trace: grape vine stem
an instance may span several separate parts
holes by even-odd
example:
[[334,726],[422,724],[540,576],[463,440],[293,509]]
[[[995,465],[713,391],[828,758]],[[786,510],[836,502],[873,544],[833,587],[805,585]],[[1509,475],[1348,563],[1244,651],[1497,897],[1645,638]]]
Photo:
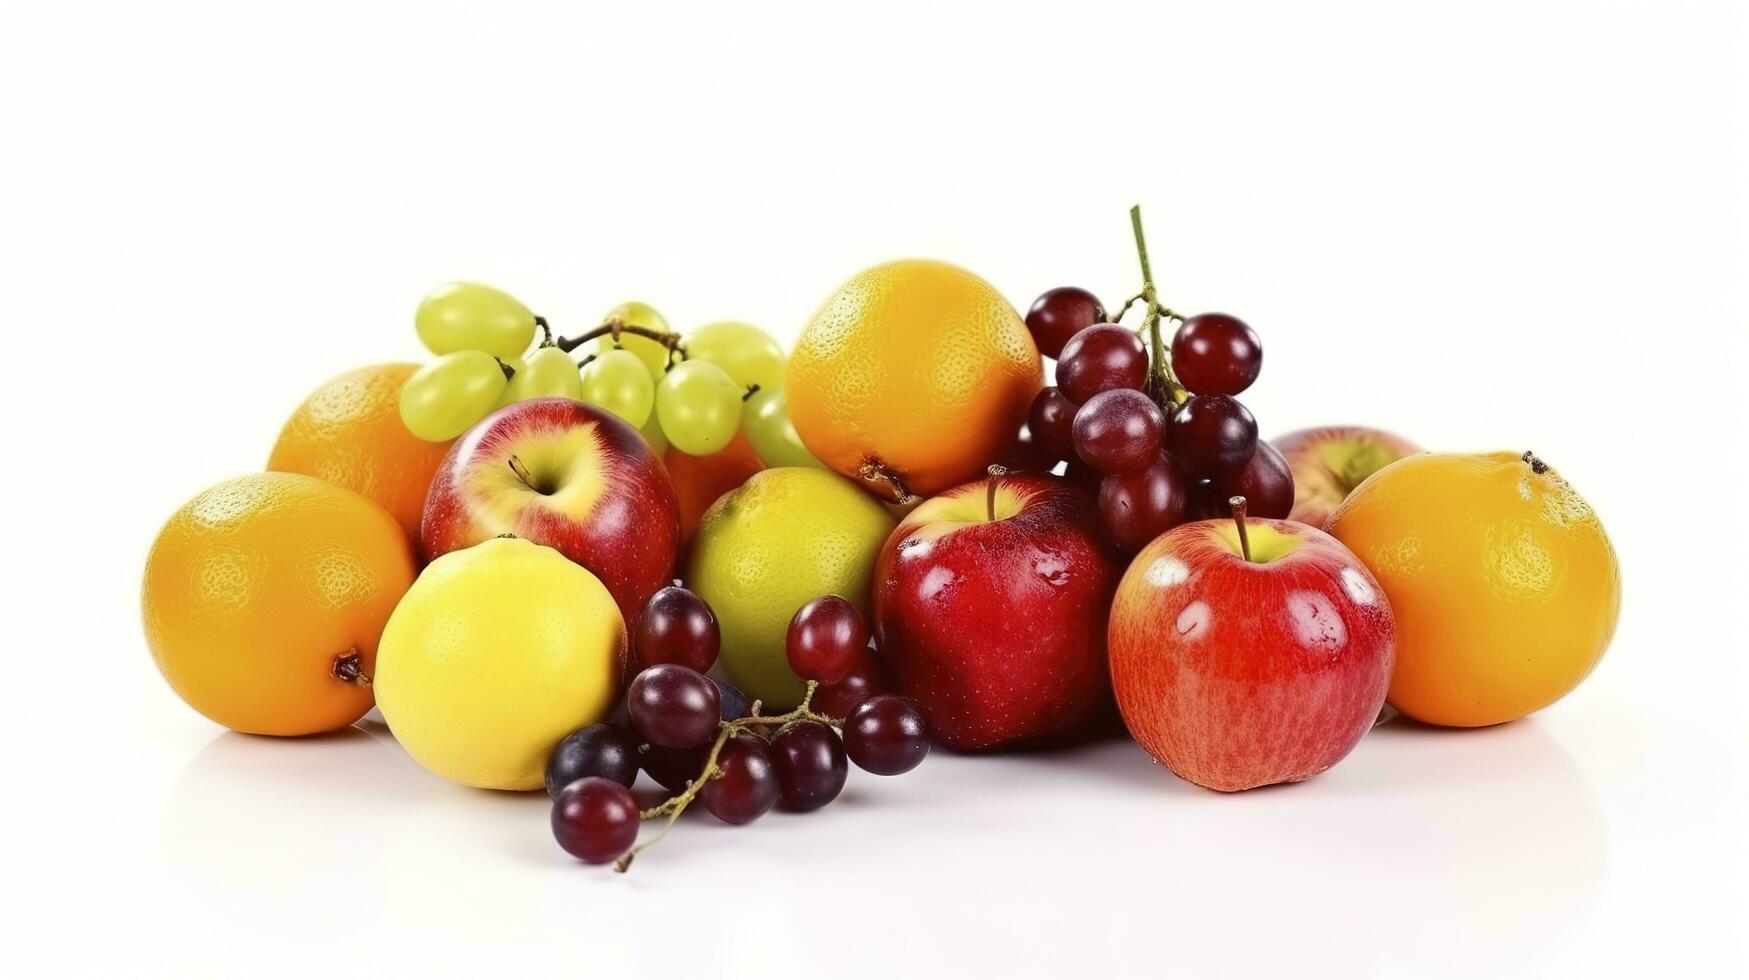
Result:
[[1159,304],[1144,234],[1139,203],[1130,209],[1130,218],[1143,278],[1142,298],[1146,304],[1146,315],[1143,327],[1147,334],[1154,385],[1158,386],[1157,397],[1169,414],[1188,399],[1189,393],[1175,376],[1166,354],[1160,331],[1160,325],[1163,315],[1180,320],[1184,319]]
[[800,720],[813,721],[839,728],[843,721],[811,710],[811,702],[819,687],[818,682],[809,680],[803,698],[795,709],[780,715],[768,716],[760,715],[761,702],[753,701],[749,716],[719,723],[719,728],[698,778],[691,781],[683,791],[654,806],[640,812],[640,819],[651,819],[663,816],[668,818],[659,833],[649,841],[638,844],[614,863],[615,872],[626,872],[638,853],[659,843],[669,833],[681,814],[693,802],[709,780],[720,777],[723,773],[716,762],[728,740],[740,734],[757,734],[760,729],[778,727]]
[[[616,316],[575,337],[558,337],[550,339],[552,345],[568,353],[588,342],[603,336],[612,336],[617,341],[621,334],[630,334],[643,337],[660,343],[671,352],[678,352],[684,360],[685,350],[678,332],[627,323]],[[538,317],[537,322],[545,328],[544,320]]]

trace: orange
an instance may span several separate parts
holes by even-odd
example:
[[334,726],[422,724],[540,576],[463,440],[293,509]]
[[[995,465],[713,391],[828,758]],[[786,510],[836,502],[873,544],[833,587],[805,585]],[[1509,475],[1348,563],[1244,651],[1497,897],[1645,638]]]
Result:
[[800,335],[787,367],[786,388],[790,416],[803,443],[822,462],[889,500],[931,496],[980,475],[1014,437],[1043,381],[1040,355],[1020,315],[990,284],[964,269],[937,261],[910,259],[875,266],[855,275],[824,302]]
[[681,520],[681,541],[683,547],[693,539],[704,513],[722,495],[741,486],[749,477],[765,468],[744,434],[738,431],[733,439],[720,450],[706,456],[694,456],[671,447],[665,451],[664,460],[673,486]]
[[1385,590],[1397,623],[1396,662],[1387,700],[1401,712],[1421,721],[1448,726],[1483,726],[1515,720],[1554,702],[1576,687],[1599,662],[1613,635],[1620,605],[1620,577],[1616,556],[1597,514],[1561,476],[1530,453],[1420,454],[1394,462],[1366,479],[1336,511],[1326,529],[1366,562]]
[[170,517],[152,546],[145,571],[142,604],[147,643],[165,679],[189,705],[216,722],[238,731],[271,735],[302,735],[347,727],[374,703],[367,683],[344,678],[352,657],[364,679],[374,671],[377,643],[390,614],[416,574],[411,544],[399,524],[380,506],[353,492],[305,475],[263,472],[226,481],[204,491]]
[[312,392],[286,423],[268,461],[267,469],[313,476],[361,494],[381,505],[399,522],[411,540],[417,540],[427,490],[435,472],[449,450],[450,442],[425,442],[409,432],[399,416],[399,394],[406,381],[420,366],[412,363],[388,363],[361,368],[332,378]]

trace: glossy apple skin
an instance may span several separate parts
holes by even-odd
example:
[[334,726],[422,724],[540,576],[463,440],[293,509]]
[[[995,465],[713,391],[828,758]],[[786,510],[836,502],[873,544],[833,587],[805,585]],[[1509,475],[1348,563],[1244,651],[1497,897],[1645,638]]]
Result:
[[1384,701],[1394,659],[1394,621],[1384,592],[1364,565],[1336,539],[1312,527],[1287,521],[1250,519],[1254,556],[1271,531],[1293,538],[1293,550],[1268,562],[1248,562],[1239,554],[1234,523],[1229,519],[1183,524],[1154,540],[1138,554],[1118,586],[1109,621],[1111,678],[1119,709],[1132,736],[1156,759],[1186,780],[1224,792],[1314,777],[1345,757],[1373,724]]
[[1287,518],[1321,529],[1350,492],[1368,476],[1397,459],[1424,451],[1408,439],[1387,431],[1359,426],[1326,426],[1297,430],[1270,440],[1286,461],[1293,474],[1294,504]]
[[1121,564],[1094,527],[1091,497],[1061,478],[1038,474],[1012,474],[999,478],[998,520],[987,521],[987,482],[979,481],[954,489],[919,506],[898,525],[879,554],[872,593],[872,618],[877,651],[895,690],[916,700],[928,717],[936,740],[951,748],[970,752],[1076,732],[1109,697],[1105,652],[1106,616]]
[[[481,421],[454,443],[429,488],[421,528],[421,547],[427,560],[506,533],[552,547],[592,572],[608,587],[630,628],[651,594],[672,581],[680,540],[680,520],[674,492],[662,462],[638,433],[612,414],[566,397],[532,399],[510,405]],[[523,483],[509,464],[514,454],[548,494]]]

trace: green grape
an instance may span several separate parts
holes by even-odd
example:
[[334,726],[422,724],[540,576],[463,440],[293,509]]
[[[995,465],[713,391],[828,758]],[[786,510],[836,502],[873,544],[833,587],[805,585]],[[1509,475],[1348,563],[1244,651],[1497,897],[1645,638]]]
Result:
[[416,310],[415,323],[418,336],[430,351],[441,356],[467,350],[481,351],[507,361],[521,357],[531,344],[536,328],[535,317],[527,307],[510,295],[493,287],[472,283],[458,282],[444,285],[427,295]]
[[401,417],[408,430],[421,439],[437,442],[446,441],[461,435],[495,407],[507,383],[503,367],[493,355],[481,351],[469,350],[447,354],[420,369],[404,385],[399,399]]
[[734,437],[740,422],[743,391],[722,367],[708,362],[688,359],[670,369],[656,388],[655,409],[665,435],[675,448],[694,456],[706,456],[721,449]]
[[506,387],[499,404],[506,405],[532,398],[558,396],[582,400],[582,383],[577,365],[570,355],[556,347],[542,347],[533,352],[520,367],[512,362],[517,371]]
[[748,398],[744,407],[743,428],[756,455],[769,467],[801,467],[826,468],[802,443],[788,414],[785,394],[781,391],[762,390]]
[[[638,335],[622,332],[619,345],[638,356],[654,379],[660,379],[669,364],[670,351],[663,343]],[[657,330],[669,330],[668,323],[662,314],[648,304],[633,301],[621,304],[608,311],[604,317],[604,321],[618,318],[625,324]],[[599,354],[615,349],[613,337],[609,333],[595,340],[592,351]]]
[[502,408],[521,400],[526,396],[517,394],[519,383],[523,380],[527,365],[523,358],[501,358],[502,363],[511,369],[513,373],[494,408]]
[[762,390],[778,391],[783,388],[786,358],[781,345],[767,333],[750,324],[734,321],[721,321],[698,328],[684,338],[683,345],[688,358],[707,361],[722,367],[744,391],[755,384]]
[[642,427],[650,418],[655,397],[656,386],[647,368],[637,355],[626,349],[612,349],[600,354],[584,368],[581,380],[581,400],[609,411],[634,427]]

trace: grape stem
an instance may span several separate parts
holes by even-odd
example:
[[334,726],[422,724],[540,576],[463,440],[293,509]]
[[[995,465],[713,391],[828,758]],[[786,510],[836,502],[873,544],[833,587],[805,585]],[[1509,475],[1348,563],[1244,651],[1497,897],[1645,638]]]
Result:
[[335,657],[332,666],[332,675],[341,681],[367,688],[372,686],[372,678],[362,670],[362,655],[357,646],[353,646]]
[[729,739],[741,734],[757,734],[758,729],[773,726],[780,727],[793,721],[806,720],[825,724],[835,728],[842,726],[843,721],[812,711],[811,701],[819,687],[818,681],[809,680],[803,698],[797,707],[789,712],[774,716],[760,716],[761,701],[754,701],[748,716],[730,721],[720,722],[716,736],[698,778],[689,782],[685,790],[657,805],[639,812],[641,820],[664,816],[668,818],[659,833],[649,841],[638,844],[615,862],[614,869],[621,873],[627,871],[637,854],[659,843],[669,833],[682,812],[692,803],[708,781],[723,775],[716,762]]
[[1243,558],[1249,563],[1252,559],[1248,541],[1247,508],[1247,499],[1243,496],[1236,495],[1229,498],[1229,503],[1237,530]]
[[603,336],[612,336],[617,344],[620,334],[628,333],[659,342],[671,352],[678,352],[684,360],[685,353],[680,334],[671,330],[658,329],[627,323],[618,317],[614,317],[576,337],[556,337],[551,344],[568,353],[587,342]]
[[1175,376],[1166,354],[1160,331],[1160,323],[1163,315],[1180,320],[1184,319],[1159,304],[1143,230],[1139,203],[1130,209],[1130,218],[1143,278],[1142,298],[1146,303],[1146,315],[1143,327],[1147,334],[1152,364],[1152,387],[1157,388],[1155,396],[1169,415],[1189,398],[1189,393]]

